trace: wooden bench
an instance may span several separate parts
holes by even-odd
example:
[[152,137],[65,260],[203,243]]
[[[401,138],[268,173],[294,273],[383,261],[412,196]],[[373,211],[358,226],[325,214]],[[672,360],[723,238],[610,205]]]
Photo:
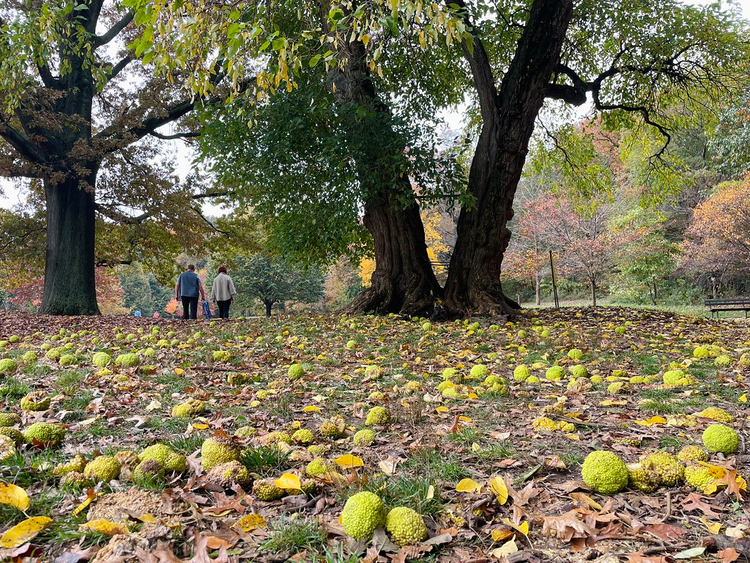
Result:
[[717,319],[719,311],[731,311],[740,310],[745,312],[745,317],[748,318],[748,312],[750,309],[750,298],[724,298],[722,299],[708,299],[704,301],[704,305],[709,308],[712,318],[716,313]]

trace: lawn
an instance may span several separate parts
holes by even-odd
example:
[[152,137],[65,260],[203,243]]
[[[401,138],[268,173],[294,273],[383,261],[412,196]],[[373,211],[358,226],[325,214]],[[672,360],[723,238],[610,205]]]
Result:
[[[0,432],[17,441],[0,468],[0,558],[32,561],[309,561],[326,562],[383,561],[602,561],[663,562],[675,560],[730,561],[750,556],[745,449],[750,337],[745,319],[714,320],[659,311],[606,307],[532,310],[513,322],[487,319],[441,323],[395,317],[329,315],[225,321],[173,321],[116,317],[62,318],[0,312],[0,359],[0,405],[0,412],[20,415]],[[713,487],[694,488],[678,475],[671,484],[655,483],[648,493],[633,486],[604,495],[582,481],[581,464],[592,451],[608,450],[630,465],[653,451],[676,454],[687,445],[702,446],[702,433],[720,417],[740,434],[739,452],[709,454]],[[386,509],[405,506],[419,513],[418,540],[403,541],[394,527],[378,527],[355,540],[348,518],[339,519],[347,500],[361,491],[376,494]],[[59,435],[50,440],[29,438],[34,423],[53,423]],[[13,526],[27,522],[25,534]]]

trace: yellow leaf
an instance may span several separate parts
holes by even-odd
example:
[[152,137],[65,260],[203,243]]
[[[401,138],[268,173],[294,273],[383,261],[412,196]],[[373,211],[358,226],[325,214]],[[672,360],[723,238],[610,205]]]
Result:
[[433,485],[429,485],[426,496],[426,500],[430,500],[434,498],[435,492],[435,488]]
[[745,394],[744,394],[740,396],[739,399],[740,402],[747,403],[748,401],[747,395]]
[[472,419],[468,417],[464,416],[459,416],[459,421],[468,423],[472,422]]
[[237,527],[243,531],[243,532],[248,533],[256,529],[266,527],[266,521],[264,517],[260,515],[252,513],[242,517],[231,527]]
[[509,495],[507,486],[503,478],[498,476],[492,477],[489,481],[490,487],[494,493],[499,504],[504,505],[507,501]]
[[307,405],[309,406],[305,406],[302,410],[304,412],[320,412],[321,409],[319,407],[312,405]]
[[445,413],[449,412],[450,409],[447,407],[443,406],[439,406],[437,407],[436,408],[436,412],[439,413]]
[[185,373],[183,368],[176,368],[175,370],[175,374],[179,376],[179,375],[183,375]]
[[347,468],[360,467],[364,466],[364,462],[361,458],[354,456],[350,454],[346,454],[339,457],[334,460],[341,468],[345,469]]
[[390,460],[383,460],[378,463],[378,466],[384,474],[389,475],[394,475],[396,471],[397,463],[398,465],[398,460],[394,461]]
[[708,522],[704,515],[700,520],[706,527],[710,533],[716,535],[720,530],[722,525],[721,522]]
[[458,483],[456,487],[456,491],[458,492],[475,493],[473,492],[480,493],[482,486],[469,478],[464,478]]
[[4,533],[0,540],[0,547],[10,549],[16,548],[24,544],[32,539],[48,525],[52,522],[51,518],[42,516],[28,519],[21,522]]
[[496,549],[491,552],[492,556],[499,559],[504,558],[514,553],[518,552],[518,548],[516,542],[515,544],[515,539],[511,539],[502,546]]
[[529,522],[525,521],[518,525],[514,524],[509,518],[502,518],[502,523],[510,527],[519,532],[525,536],[528,536],[529,528]]
[[192,424],[192,427],[197,430],[203,430],[209,428],[209,425],[205,423],[196,423]]
[[627,405],[627,401],[619,400],[612,400],[608,399],[603,401],[602,401],[598,404],[601,406],[623,406]]
[[640,425],[649,427],[658,424],[662,424],[666,423],[666,419],[660,416],[654,416],[647,420],[636,420],[635,423]]
[[602,506],[586,494],[579,492],[572,492],[569,496],[575,500],[592,508],[596,510],[602,510]]
[[481,446],[478,443],[474,442],[471,447],[472,452],[476,453],[480,453],[482,450]]
[[502,527],[504,528],[499,528],[492,531],[491,534],[493,541],[498,542],[506,540],[515,535],[515,531],[507,527]]
[[301,484],[300,480],[296,475],[289,473],[284,473],[282,476],[274,481],[277,487],[287,490],[301,490]]
[[571,440],[578,441],[580,440],[580,436],[581,435],[568,433],[564,435]]
[[94,499],[95,499],[100,495],[93,491],[90,487],[87,492],[87,498],[70,514],[75,517],[88,507]]
[[87,528],[108,535],[128,534],[129,530],[125,525],[103,519],[96,519],[81,525],[81,528]]
[[5,504],[13,506],[18,509],[24,511],[29,508],[30,502],[25,490],[13,484],[8,484],[0,482],[0,504]]
[[144,523],[157,523],[158,521],[154,516],[148,513],[146,513],[136,518],[140,521]]

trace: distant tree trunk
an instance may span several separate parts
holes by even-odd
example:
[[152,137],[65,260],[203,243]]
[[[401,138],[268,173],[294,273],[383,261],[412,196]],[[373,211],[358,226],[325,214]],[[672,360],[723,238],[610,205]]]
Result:
[[353,300],[350,308],[357,311],[374,311],[378,313],[398,313],[410,315],[426,314],[432,311],[435,301],[443,292],[434,274],[427,252],[423,225],[416,202],[403,209],[391,194],[386,194],[365,207],[364,224],[373,236],[376,268],[372,275],[372,285]]
[[597,306],[597,302],[596,291],[597,288],[596,283],[596,279],[592,276],[590,279],[591,296],[592,300],[592,306],[595,307]]
[[470,171],[468,189],[476,201],[471,208],[463,208],[458,221],[456,245],[452,257],[445,289],[445,308],[452,317],[479,314],[513,313],[520,307],[504,295],[500,280],[502,261],[511,234],[506,225],[513,216],[513,202],[527,152],[536,117],[544,101],[546,86],[557,63],[572,11],[572,0],[537,0],[532,3],[530,14],[515,56],[497,92],[489,60],[480,39],[475,40],[473,50],[464,45],[464,54],[470,64],[479,98],[483,125]]
[[263,300],[263,302],[265,306],[265,311],[266,317],[271,317],[272,311],[272,307],[274,303],[274,301],[267,300]]
[[95,215],[94,186],[96,175],[96,166],[92,166],[93,170],[84,179],[69,173],[62,182],[53,185],[49,180],[45,181],[46,214],[47,222],[45,280],[41,312],[54,315],[99,315],[96,296],[94,243],[95,239]]
[[540,306],[541,304],[540,291],[541,281],[541,277],[538,271],[535,275],[535,300],[536,306]]

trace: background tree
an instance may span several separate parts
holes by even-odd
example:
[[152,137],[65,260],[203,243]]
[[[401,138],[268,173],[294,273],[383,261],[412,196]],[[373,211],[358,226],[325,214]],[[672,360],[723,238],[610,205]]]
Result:
[[237,270],[233,277],[237,292],[234,306],[246,310],[251,309],[254,300],[260,300],[264,305],[266,317],[271,315],[273,305],[291,301],[301,303],[312,303],[320,301],[323,296],[323,277],[318,271],[313,269],[305,270],[280,259],[272,259],[262,254],[256,254],[248,258],[240,257],[235,260]]
[[[177,185],[170,173],[172,167],[163,150],[164,140],[181,137],[181,131],[169,134],[159,132],[160,127],[180,120],[192,110],[199,98],[179,92],[171,83],[183,81],[179,75],[169,81],[154,78],[146,68],[132,63],[137,60],[136,52],[127,47],[138,34],[133,22],[134,13],[123,8],[122,3],[105,0],[50,0],[36,3],[8,2],[0,13],[0,61],[0,175],[12,178],[33,178],[41,182],[45,211],[45,259],[43,312],[54,314],[97,314],[95,283],[97,212],[108,225],[106,231],[119,237],[123,245],[107,246],[106,264],[131,258],[139,234],[149,238],[155,234],[152,228],[156,219],[172,224],[181,223],[186,232],[199,232],[200,210],[191,200],[192,193]],[[113,256],[113,248],[119,248],[122,254]]]

